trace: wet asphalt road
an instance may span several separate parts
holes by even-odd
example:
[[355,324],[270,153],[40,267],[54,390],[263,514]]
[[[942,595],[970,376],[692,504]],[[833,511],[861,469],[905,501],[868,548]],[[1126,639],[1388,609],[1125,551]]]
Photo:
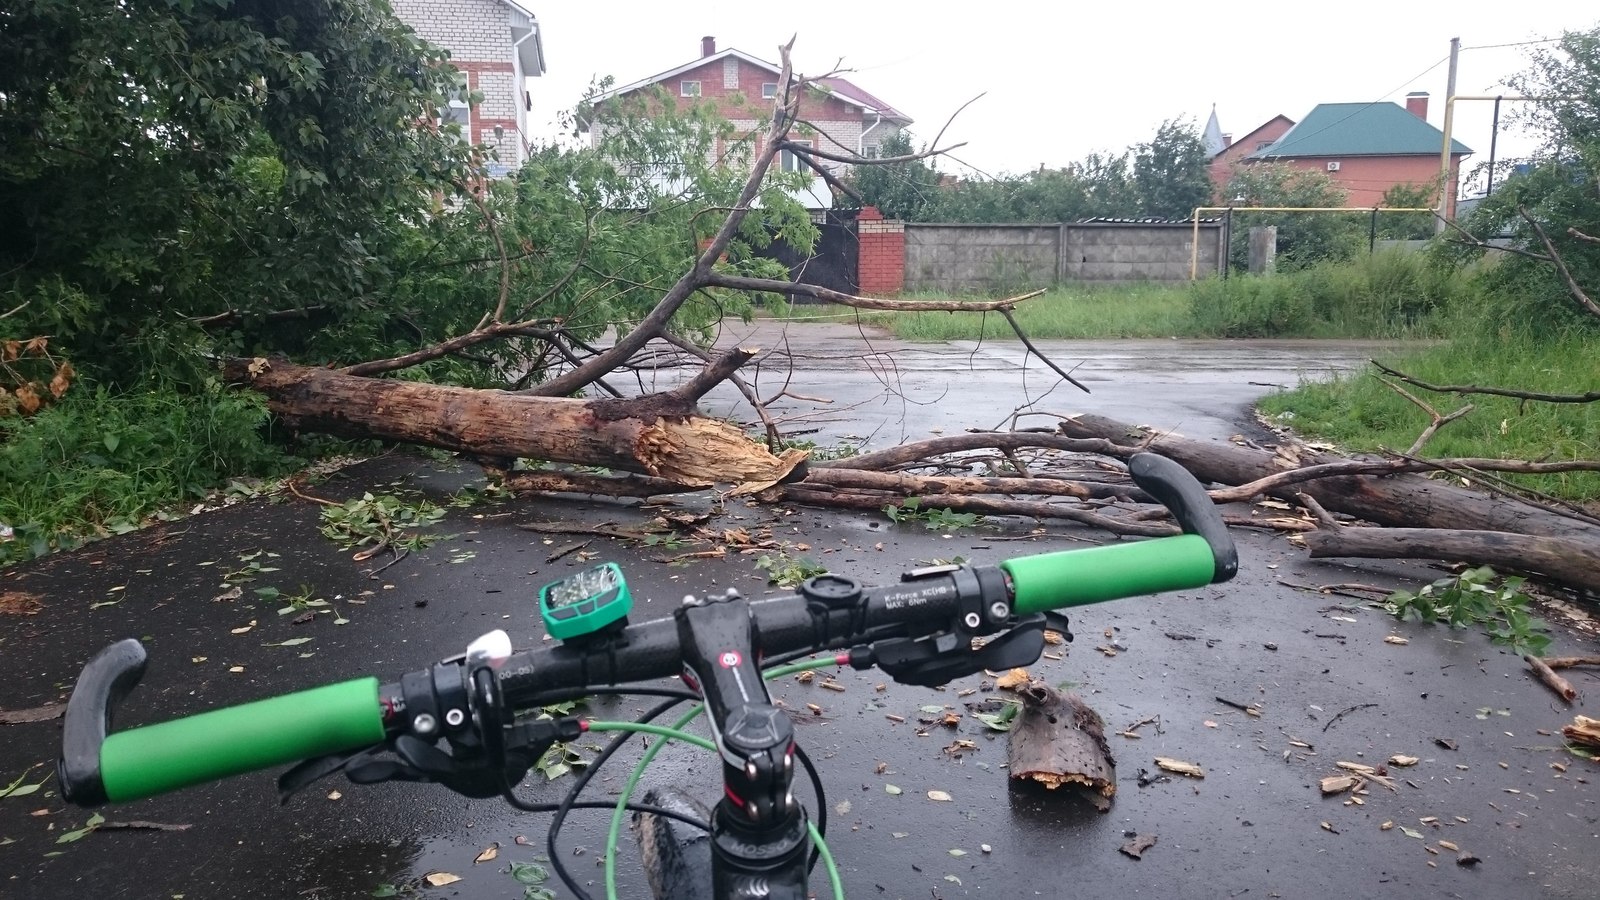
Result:
[[[1033,667],[1051,682],[1074,682],[1114,731],[1147,719],[1138,739],[1112,736],[1120,784],[1111,812],[1101,815],[1076,800],[1008,785],[1004,744],[972,720],[919,735],[919,706],[962,703],[979,676],[937,692],[889,684],[870,673],[838,672],[844,693],[786,681],[773,690],[793,709],[820,706],[796,730],[824,772],[832,845],[850,897],[1594,897],[1600,827],[1592,764],[1565,754],[1553,732],[1572,717],[1513,657],[1474,632],[1401,624],[1354,601],[1286,586],[1355,582],[1402,587],[1439,575],[1423,565],[1314,563],[1280,537],[1237,530],[1242,574],[1229,585],[1080,609],[1069,653]],[[145,640],[152,666],[117,720],[124,727],[370,673],[388,679],[454,652],[488,629],[506,627],[520,647],[539,641],[534,590],[574,566],[576,554],[548,563],[552,550],[585,538],[547,537],[515,527],[525,522],[636,523],[652,514],[627,503],[516,501],[453,509],[440,531],[454,535],[369,580],[365,568],[317,534],[316,505],[262,498],[111,540],[0,575],[1,609],[35,614],[0,614],[0,656],[10,664],[0,709],[25,709],[63,700],[80,665],[104,644],[129,635]],[[521,897],[505,864],[541,855],[547,819],[415,784],[360,787],[328,780],[279,807],[269,772],[104,811],[110,819],[190,826],[184,831],[102,830],[59,844],[89,813],[63,806],[49,783],[31,796],[0,799],[0,897],[366,897],[382,885],[413,886],[425,872],[451,872],[464,880],[418,897]],[[996,420],[1049,386],[1039,368],[1022,375],[1013,346],[885,348],[871,363],[902,395],[888,400],[845,334],[816,330],[790,344],[809,360],[794,392],[835,401],[774,403],[782,415],[815,415],[818,442],[870,432],[878,445]],[[1224,345],[1209,351],[1187,342],[1119,342],[1076,349],[1095,394],[1039,408],[1095,411],[1209,438],[1250,427],[1242,406],[1271,384],[1360,362],[1372,348]],[[1022,526],[941,534],[868,516],[730,504],[720,525],[769,529],[833,569],[879,583],[920,562],[960,555],[980,563],[1104,538],[1060,527],[1031,540]],[[676,567],[652,561],[667,551],[594,538],[586,549],[624,563],[644,617],[695,588],[766,589],[752,555]],[[444,499],[475,479],[471,468],[398,456],[348,468],[314,489],[334,499],[406,488]],[[1359,806],[1320,796],[1316,783],[1342,760],[1379,764],[1395,753],[1421,757],[1389,791],[1374,785]],[[59,721],[0,726],[0,787],[56,755]],[[330,614],[298,627],[251,591],[265,586],[329,599],[350,624],[336,627]],[[574,815],[562,837],[563,859],[594,880],[604,827],[599,815]],[[646,782],[715,785],[715,765],[689,752],[668,756]],[[1138,782],[1159,755],[1201,764],[1206,778]],[[257,573],[238,599],[219,599],[227,572],[243,572],[253,561],[278,571]],[[1128,831],[1159,836],[1140,862],[1117,852]],[[623,847],[624,896],[642,896],[632,846]],[[599,703],[596,717],[629,717],[645,703]],[[556,800],[566,780],[545,786],[532,778],[526,794]],[[1554,651],[1595,652],[1577,637],[1560,633]],[[1462,868],[1441,839],[1474,853],[1482,863]],[[957,759],[943,749],[959,736],[980,748]],[[621,766],[597,780],[614,791],[626,773]],[[498,859],[474,865],[480,850],[499,842]],[[1260,704],[1253,718],[1218,700]],[[930,802],[927,791],[946,790],[952,802]]]

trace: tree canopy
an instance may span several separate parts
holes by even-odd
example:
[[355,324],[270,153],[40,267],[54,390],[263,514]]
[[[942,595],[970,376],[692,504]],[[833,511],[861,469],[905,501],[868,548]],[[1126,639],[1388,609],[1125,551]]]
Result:
[[434,125],[434,112],[454,82],[441,52],[424,46],[380,4],[340,0],[206,0],[82,5],[58,0],[18,0],[0,15],[0,157],[0,270],[9,306],[27,305],[5,324],[10,330],[58,335],[80,361],[106,379],[125,379],[141,368],[134,346],[182,337],[156,326],[236,313],[242,322],[281,307],[337,306],[348,312],[360,308],[384,274],[383,260],[399,233],[422,216],[466,174],[471,149]]
[[[1171,120],[1161,123],[1152,139],[1118,153],[1096,152],[1061,167],[941,184],[939,173],[922,160],[864,169],[855,174],[855,186],[864,199],[891,217],[915,221],[971,222],[1065,222],[1100,216],[1126,218],[1182,218],[1210,199],[1212,188],[1203,143],[1191,122]],[[913,152],[910,137],[903,132],[883,148],[886,156]]]
[[1500,310],[1503,325],[1516,328],[1594,328],[1600,325],[1600,315],[1582,301],[1600,294],[1600,150],[1600,28],[1566,33],[1555,45],[1534,50],[1529,68],[1509,83],[1522,94],[1547,99],[1529,104],[1523,118],[1543,138],[1526,172],[1507,179],[1461,224],[1479,238],[1505,233],[1531,255],[1511,254],[1486,274],[1497,294],[1509,300]]

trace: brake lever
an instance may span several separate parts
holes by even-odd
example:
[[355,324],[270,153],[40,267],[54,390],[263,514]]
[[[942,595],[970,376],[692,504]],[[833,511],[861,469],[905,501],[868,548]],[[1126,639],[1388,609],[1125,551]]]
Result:
[[878,667],[900,684],[933,687],[985,670],[1008,669],[1030,665],[1039,658],[1045,645],[1044,632],[1047,622],[1044,615],[1034,615],[1017,620],[1011,628],[992,637],[980,649],[972,650],[970,637],[949,632],[924,638],[892,638],[850,649],[849,663],[858,670]]

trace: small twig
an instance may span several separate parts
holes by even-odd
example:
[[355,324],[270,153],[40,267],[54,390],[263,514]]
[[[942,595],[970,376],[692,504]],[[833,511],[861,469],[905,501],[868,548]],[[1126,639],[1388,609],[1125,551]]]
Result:
[[341,507],[344,505],[333,501],[307,494],[299,490],[295,480],[291,479],[285,481],[285,485],[292,494],[301,499],[328,506],[337,507]]
[[1019,476],[1025,478],[1029,478],[1033,477],[1028,468],[1018,457],[1013,450],[1006,448],[1002,448],[1001,452],[1005,459],[1010,462]]
[[369,579],[375,580],[377,576],[389,568],[397,564],[407,557],[410,551],[406,549],[398,548],[393,545],[386,542],[383,546],[391,550],[393,557],[390,561],[382,566],[367,573]]
[[1553,690],[1562,700],[1570,704],[1577,698],[1578,692],[1567,679],[1556,673],[1548,663],[1530,654],[1525,654],[1523,658],[1533,672],[1541,682]]
[[641,541],[649,536],[649,532],[637,531],[613,526],[607,523],[592,526],[562,523],[521,523],[516,526],[521,529],[548,534],[571,534],[592,535],[630,540]]
[[548,556],[546,562],[547,564],[556,562],[566,556],[583,549],[589,546],[593,541],[586,541],[574,542],[558,549]]
[[1259,707],[1253,704],[1245,704],[1217,695],[1215,700],[1229,707],[1242,711],[1249,715],[1259,717],[1261,714]]
[[114,830],[118,829],[133,830],[153,830],[171,832],[181,832],[189,830],[192,826],[188,824],[171,824],[140,820],[132,820],[128,821],[108,821],[100,823],[96,828],[100,830]]
[[1322,730],[1325,733],[1336,723],[1347,714],[1358,711],[1362,709],[1376,707],[1380,704],[1374,703],[1365,703],[1349,707],[1341,711],[1331,718],[1324,726]]

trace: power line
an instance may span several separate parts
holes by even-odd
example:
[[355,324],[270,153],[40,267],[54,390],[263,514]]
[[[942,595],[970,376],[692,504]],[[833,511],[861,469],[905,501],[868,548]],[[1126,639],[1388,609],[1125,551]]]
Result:
[[[1384,102],[1392,95],[1401,89],[1425,76],[1449,60],[1448,54],[1422,71],[1407,79],[1383,94],[1377,99],[1366,104],[1353,111],[1348,115],[1326,125],[1314,132],[1304,135],[1295,135],[1296,140],[1302,140],[1306,138],[1313,137],[1339,125],[1363,113],[1380,103]],[[1281,138],[1275,145],[1283,142]]]
[[1518,42],[1504,43],[1489,45],[1479,45],[1463,47],[1460,50],[1494,49],[1527,46],[1541,44],[1557,43],[1562,39],[1558,38],[1545,38]]

